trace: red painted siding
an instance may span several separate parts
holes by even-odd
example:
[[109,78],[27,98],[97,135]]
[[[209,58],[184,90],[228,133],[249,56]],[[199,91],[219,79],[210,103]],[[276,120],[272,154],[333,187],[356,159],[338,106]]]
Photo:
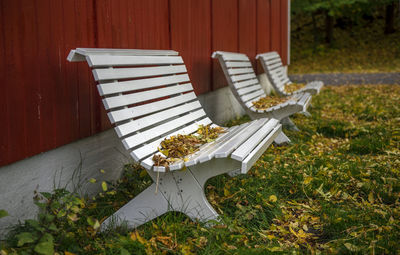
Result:
[[172,49],[179,51],[184,59],[197,94],[205,93],[227,85],[218,64],[210,58],[212,51],[218,50],[246,52],[253,61],[256,54],[274,49],[278,50],[286,64],[287,52],[287,0],[91,0],[42,0],[38,1],[24,0],[2,0],[0,4],[0,75],[4,99],[0,101],[0,166],[37,154],[97,133],[110,127],[95,86],[92,75],[86,63],[67,63],[66,57],[70,50],[77,47],[94,47]]
[[[238,0],[219,0],[217,1],[212,1],[212,50],[228,51],[237,52],[238,50]],[[213,61],[212,65],[213,85],[212,89],[217,89],[226,86],[226,80],[218,61]]]

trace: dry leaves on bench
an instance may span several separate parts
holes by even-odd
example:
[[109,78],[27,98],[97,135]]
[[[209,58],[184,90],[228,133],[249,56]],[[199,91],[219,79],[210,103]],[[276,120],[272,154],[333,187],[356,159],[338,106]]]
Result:
[[306,86],[304,85],[306,84],[300,83],[290,83],[292,84],[288,84],[284,86],[284,91],[289,94],[294,92]]
[[252,102],[255,107],[259,110],[264,110],[276,105],[286,102],[289,99],[287,98],[274,97],[272,96],[266,96],[268,97],[263,97],[256,101]]
[[181,159],[185,159],[186,156],[191,154],[197,151],[201,145],[214,141],[219,135],[225,131],[225,129],[221,127],[212,127],[209,125],[200,125],[196,133],[187,135],[183,135],[179,134],[165,139],[161,142],[160,146],[158,149],[165,157],[161,156],[163,155],[156,154],[152,157],[155,166],[161,166],[168,167],[169,164]]

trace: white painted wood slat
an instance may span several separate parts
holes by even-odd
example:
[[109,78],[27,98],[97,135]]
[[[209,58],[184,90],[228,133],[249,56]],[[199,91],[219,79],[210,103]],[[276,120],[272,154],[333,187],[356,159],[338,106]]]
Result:
[[240,75],[232,76],[232,81],[235,82],[251,79],[257,78],[255,77],[257,76],[253,73],[249,74],[244,74]]
[[166,66],[148,67],[126,68],[111,68],[97,69],[93,69],[93,74],[96,81],[109,80],[127,79],[145,77],[163,75],[182,73],[187,72],[185,65],[178,65],[174,66]]
[[156,87],[173,84],[187,82],[190,80],[188,74],[181,74],[179,75],[174,75],[159,77],[151,78],[136,80],[123,81],[108,83],[102,83],[98,85],[98,89],[101,96],[127,92],[132,91],[151,88]]
[[128,66],[151,65],[164,65],[169,64],[167,65],[178,64],[183,64],[183,59],[179,56],[167,56],[169,57],[163,56],[126,56],[104,55],[90,55],[86,58],[90,67],[118,66]]
[[279,124],[270,132],[268,136],[264,138],[252,152],[242,161],[242,165],[241,172],[243,174],[247,173],[248,171],[251,167],[259,158],[263,153],[270,145],[274,140],[282,131],[282,126],[283,125]]
[[120,125],[115,128],[117,133],[119,137],[122,137],[150,126],[176,116],[192,111],[196,109],[201,108],[199,101],[195,101],[190,103],[182,105],[149,115],[134,121],[131,121],[124,124]]
[[249,126],[245,128],[239,133],[234,136],[230,141],[225,144],[215,152],[215,157],[217,158],[221,158],[226,157],[229,155],[248,138],[268,121],[268,119],[261,119],[253,121]]
[[231,158],[241,161],[244,160],[247,155],[263,140],[266,135],[267,134],[272,131],[272,130],[279,122],[279,121],[275,119],[271,119],[265,124],[256,132],[250,137],[231,154]]
[[139,145],[159,136],[160,136],[180,127],[201,118],[206,115],[203,109],[201,109],[196,111],[175,119],[166,123],[157,126],[146,130],[146,131],[130,136],[122,140],[123,144],[124,144],[125,148],[129,149]]
[[118,96],[110,97],[103,99],[104,107],[105,105],[106,110],[118,107],[125,106],[142,102],[159,98],[176,94],[192,91],[193,89],[192,85],[189,83],[185,84],[179,85],[156,89],[135,93]]
[[261,85],[259,85],[258,79],[252,79],[244,81],[240,82],[237,82],[233,83],[234,87],[237,89],[239,89],[250,85],[257,84],[261,87]]
[[113,124],[114,123],[145,115],[165,109],[172,107],[172,106],[181,104],[197,99],[196,95],[192,92],[166,99],[150,103],[129,108],[126,108],[109,112],[108,116]]
[[230,61],[231,62],[226,62],[226,66],[229,68],[236,67],[252,67],[252,66],[251,62],[247,61],[240,62],[236,62]]
[[248,73],[254,73],[254,72],[253,68],[230,68],[232,69],[228,69],[228,73],[231,75],[243,74]]

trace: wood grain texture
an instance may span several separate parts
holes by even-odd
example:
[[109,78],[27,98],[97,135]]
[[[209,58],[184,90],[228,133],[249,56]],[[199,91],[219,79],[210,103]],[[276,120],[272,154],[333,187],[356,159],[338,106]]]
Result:
[[255,57],[257,53],[257,0],[239,0],[239,20],[238,24],[239,38],[238,37],[239,52],[244,53],[249,57],[254,67],[256,62]]
[[210,68],[211,64],[211,1],[185,0],[170,0],[170,17],[171,39],[171,48],[179,52],[183,58],[187,67],[190,78],[197,94],[201,94],[210,91],[211,85],[211,72]]
[[[267,52],[271,50],[271,0],[257,0],[257,53]],[[262,67],[258,62],[256,70],[256,74],[262,73]]]
[[[211,1],[212,5],[212,51],[223,51],[236,52],[239,50],[238,45],[239,44],[238,40],[239,36],[238,32],[238,24],[239,20],[238,15],[238,0],[220,0],[216,1]],[[212,90],[227,86],[226,80],[220,66],[217,61],[212,61],[212,69],[213,83]]]

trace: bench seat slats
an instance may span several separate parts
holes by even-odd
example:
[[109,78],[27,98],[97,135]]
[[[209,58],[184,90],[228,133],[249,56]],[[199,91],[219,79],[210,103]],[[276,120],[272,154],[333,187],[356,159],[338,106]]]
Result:
[[172,108],[159,112],[152,114],[137,120],[128,122],[118,126],[115,128],[119,137],[122,137],[134,132],[138,131],[142,129],[163,121],[176,116],[192,111],[196,109],[201,108],[200,102],[196,101],[189,103],[185,104]]
[[107,110],[110,109],[129,105],[147,101],[163,97],[181,93],[192,91],[193,89],[192,85],[189,83],[186,84],[178,85],[162,88],[135,93],[105,98],[103,101],[104,105]]
[[146,77],[172,74],[183,73],[187,72],[185,65],[178,65],[174,66],[165,66],[134,68],[112,68],[94,69],[93,72],[96,81],[109,80],[128,79]]
[[254,149],[242,162],[241,173],[244,174],[248,172],[248,171],[251,167],[258,159],[263,153],[270,145],[282,130],[282,126],[283,125],[279,124],[270,132],[268,136],[263,139]]
[[114,123],[138,117],[172,107],[172,106],[182,104],[196,99],[197,98],[193,91],[185,94],[154,102],[143,105],[140,105],[133,108],[126,108],[109,112],[108,116],[113,124]]
[[153,78],[125,81],[120,82],[104,83],[98,85],[98,89],[101,96],[120,93],[150,88],[179,83],[187,82],[190,80],[188,74],[181,74],[179,75],[173,75]]
[[206,115],[203,109],[198,110],[183,116],[168,122],[146,130],[146,131],[130,136],[122,140],[123,143],[126,149],[129,149],[146,142],[156,137],[167,133],[171,131],[184,125],[194,121]]
[[229,155],[248,138],[257,130],[269,120],[267,119],[260,119],[254,121],[240,132],[237,134],[225,144],[215,152],[215,157],[217,158],[221,158],[226,157]]
[[183,64],[183,59],[179,56],[171,56],[167,57],[163,56],[122,56],[110,55],[106,56],[98,55],[91,55],[87,57],[87,61],[90,67],[117,66],[128,66],[151,65],[161,65]]
[[182,128],[174,132],[167,135],[162,136],[161,138],[154,141],[150,143],[144,145],[136,149],[135,149],[131,152],[131,156],[138,162],[145,157],[156,152],[161,142],[161,141],[170,136],[180,134],[190,134],[196,131],[197,130],[199,125],[207,125],[212,123],[210,119],[208,118],[204,118],[192,124]]
[[243,161],[248,154],[262,141],[265,136],[265,134],[267,134],[272,131],[272,130],[278,123],[278,121],[274,119],[271,119],[241,145],[231,154],[231,158],[235,159],[239,161]]

